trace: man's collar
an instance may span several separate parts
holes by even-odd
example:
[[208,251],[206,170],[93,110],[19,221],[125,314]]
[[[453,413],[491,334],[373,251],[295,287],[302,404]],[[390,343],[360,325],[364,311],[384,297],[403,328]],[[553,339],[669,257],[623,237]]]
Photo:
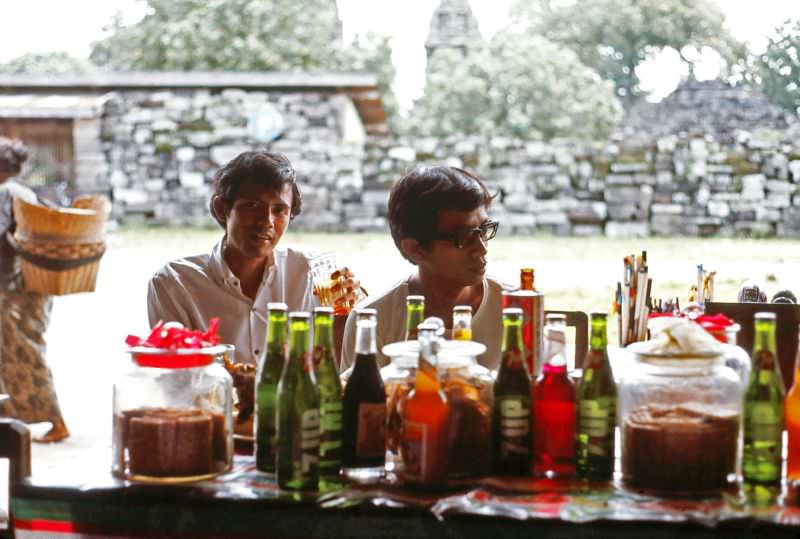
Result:
[[[213,274],[217,277],[219,281],[229,282],[238,279],[224,259],[223,253],[226,236],[223,236],[214,246],[211,253],[210,264]],[[262,277],[262,281],[267,279],[274,274],[273,268],[276,267],[278,259],[282,259],[287,255],[286,250],[280,247],[276,247],[273,251],[272,261],[271,265],[266,266]]]

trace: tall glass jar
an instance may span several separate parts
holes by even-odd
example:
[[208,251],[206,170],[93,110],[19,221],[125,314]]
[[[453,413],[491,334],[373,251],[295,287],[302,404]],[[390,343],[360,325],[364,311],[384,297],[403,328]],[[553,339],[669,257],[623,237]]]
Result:
[[112,473],[118,477],[135,481],[158,482],[182,482],[209,478],[231,469],[233,448],[232,427],[232,379],[221,363],[221,356],[234,350],[229,344],[197,349],[170,350],[136,346],[129,350],[133,360],[130,369],[115,382],[113,390]]
[[680,357],[637,354],[622,377],[619,389],[620,423],[622,447],[622,479],[626,487],[661,494],[701,494],[726,488],[736,480],[742,400],[739,376],[724,364],[724,357],[718,353]]
[[[444,341],[439,351],[439,376],[450,407],[450,420],[448,430],[448,478],[476,477],[489,473],[491,456],[490,445],[491,412],[494,380],[490,370],[477,363],[476,358],[485,351],[485,345],[469,341]],[[398,472],[402,464],[401,448],[403,408],[407,395],[414,387],[418,354],[418,341],[402,341],[384,346],[383,353],[391,358],[391,363],[380,370],[387,396],[387,449],[386,468],[388,472]]]

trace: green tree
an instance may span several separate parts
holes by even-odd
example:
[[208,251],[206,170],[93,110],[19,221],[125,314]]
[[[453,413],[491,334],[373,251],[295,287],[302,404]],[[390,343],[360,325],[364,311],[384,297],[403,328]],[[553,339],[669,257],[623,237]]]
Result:
[[124,25],[120,17],[115,17],[107,29],[108,36],[92,45],[91,59],[96,65],[116,70],[211,70],[254,71],[345,70],[366,70],[376,74],[387,112],[393,121],[397,108],[391,86],[395,73],[391,60],[391,51],[386,38],[371,35],[346,46],[341,39],[341,27],[335,0],[146,0],[148,9],[142,20],[132,25]]
[[408,129],[413,133],[442,136],[454,133],[475,134],[485,134],[493,131],[497,128],[490,93],[491,88],[489,68],[491,64],[488,49],[477,49],[464,56],[461,52],[450,49],[437,51],[431,58],[423,96],[415,102],[408,124]]
[[498,34],[487,48],[475,49],[465,56],[455,51],[437,51],[432,57],[424,96],[415,105],[410,123],[412,131],[423,134],[443,135],[454,132],[472,134],[497,134],[526,138],[547,138],[566,136],[587,139],[605,138],[621,116],[621,107],[613,92],[613,87],[580,62],[575,53],[538,36],[515,32],[509,29]]
[[491,94],[498,125],[508,134],[523,137],[542,136],[546,138],[565,136],[587,139],[606,138],[622,115],[622,109],[611,84],[602,80],[593,70],[582,63],[575,53],[539,36],[507,32],[494,37],[491,46],[492,65],[490,75],[494,88]]
[[79,59],[72,56],[65,52],[45,52],[43,53],[26,53],[5,63],[0,63],[0,73],[19,74],[60,75],[67,74],[84,73],[93,69],[93,66],[86,60]]
[[692,66],[692,53],[705,47],[715,49],[730,67],[746,54],[744,46],[733,38],[724,26],[724,14],[712,0],[576,0],[571,4],[558,3],[548,0],[517,0],[511,11],[518,29],[538,34],[575,51],[583,63],[595,69],[605,79],[613,82],[619,96],[627,98],[641,94],[636,68],[665,48],[670,47],[679,52],[683,60]]
[[340,38],[340,29],[335,0],[184,0],[146,0],[148,8],[142,20],[130,26],[123,25],[120,16],[115,17],[107,30],[109,35],[93,45],[91,59],[98,65],[118,70],[297,70],[321,69],[330,64]]
[[388,37],[368,32],[362,39],[356,38],[350,45],[342,47],[340,52],[336,55],[330,68],[353,71],[363,71],[371,73],[377,77],[379,90],[381,94],[384,109],[387,115],[389,127],[394,132],[400,131],[404,128],[399,113],[399,106],[395,95],[391,87],[396,75],[396,70],[391,57],[392,51]]
[[775,35],[770,38],[765,52],[755,60],[756,70],[752,77],[753,81],[772,102],[794,113],[800,112],[800,20],[794,21],[789,20],[775,30]]

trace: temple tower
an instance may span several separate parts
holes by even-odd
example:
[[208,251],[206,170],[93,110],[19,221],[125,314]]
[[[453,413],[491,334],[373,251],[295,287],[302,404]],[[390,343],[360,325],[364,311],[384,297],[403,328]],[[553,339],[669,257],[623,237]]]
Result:
[[436,50],[449,48],[456,49],[466,54],[468,48],[482,41],[482,37],[478,29],[478,23],[472,12],[468,0],[441,0],[431,19],[429,34],[425,44],[428,61]]

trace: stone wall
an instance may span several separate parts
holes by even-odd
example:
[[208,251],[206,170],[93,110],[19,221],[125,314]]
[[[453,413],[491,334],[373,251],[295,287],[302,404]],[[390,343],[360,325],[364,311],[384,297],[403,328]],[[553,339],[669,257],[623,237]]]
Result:
[[230,89],[215,94],[206,90],[149,92],[123,92],[112,95],[105,104],[99,127],[100,146],[107,165],[108,185],[115,203],[115,215],[123,222],[136,222],[209,225],[213,223],[207,209],[212,179],[216,171],[240,152],[266,145],[287,155],[296,167],[306,210],[314,219],[315,227],[327,222],[338,225],[342,217],[336,213],[347,199],[343,193],[360,188],[363,141],[348,141],[350,137],[345,131],[346,118],[352,107],[345,97],[314,92],[276,93]]
[[606,144],[587,144],[564,140],[544,142],[492,137],[451,136],[446,138],[365,138],[347,127],[355,112],[347,96],[310,92],[194,91],[122,92],[109,96],[99,121],[84,121],[80,132],[99,131],[98,143],[82,135],[81,150],[86,166],[98,172],[87,188],[96,189],[106,184],[114,196],[116,218],[124,222],[214,225],[207,210],[211,179],[218,168],[242,151],[264,145],[287,154],[297,170],[305,210],[292,226],[310,230],[386,230],[386,204],[392,183],[413,166],[443,162],[477,171],[498,194],[492,213],[503,221],[501,233],[551,232],[555,234],[625,236],[670,235],[761,235],[800,236],[800,127],[729,132],[723,137],[691,131],[657,137],[630,130]]
[[[486,179],[491,189],[499,193],[491,213],[501,219],[504,233],[543,231],[564,235],[644,236],[653,235],[763,235],[800,236],[800,129],[778,132],[738,133],[735,141],[722,145],[709,136],[670,135],[657,139],[654,143],[633,145],[619,141],[595,146],[563,141],[547,143],[498,138],[473,138],[421,139],[401,141],[370,140],[364,166],[363,205],[375,205],[372,214],[382,216],[391,183],[415,164],[445,163],[472,169]],[[379,217],[374,228],[386,227]]]

